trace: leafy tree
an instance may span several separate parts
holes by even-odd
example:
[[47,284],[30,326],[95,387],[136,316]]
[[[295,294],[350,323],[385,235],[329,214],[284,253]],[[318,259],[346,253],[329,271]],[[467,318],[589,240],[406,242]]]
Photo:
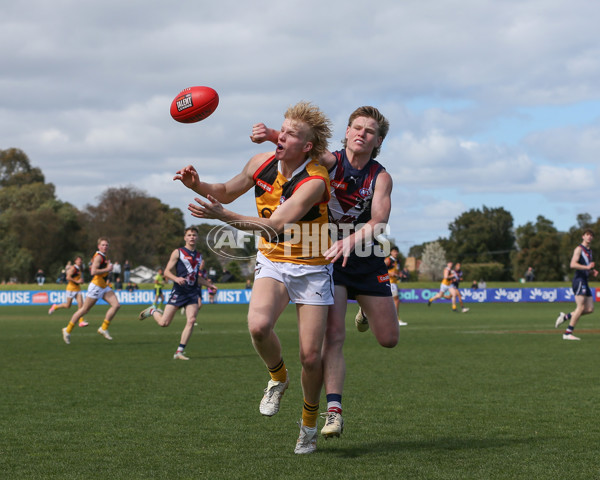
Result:
[[420,273],[428,277],[432,280],[440,280],[443,276],[443,271],[447,263],[446,258],[446,252],[439,242],[432,242],[427,244],[426,244],[423,252],[422,259],[419,269]]
[[415,245],[411,246],[408,253],[408,257],[421,258],[424,250],[426,246],[429,242],[424,243],[419,245]]
[[79,221],[79,214],[76,208],[55,198],[55,188],[53,184],[44,183],[44,177],[39,168],[32,168],[26,154],[18,149],[0,150],[0,255],[3,260],[0,264],[0,278],[5,279],[15,278],[19,281],[26,282],[32,280],[37,269],[42,268],[49,279],[64,266],[67,259],[72,257],[77,250],[81,229]]
[[513,268],[515,280],[520,278],[530,265],[534,268],[536,279],[542,281],[560,280],[564,277],[563,264],[561,257],[561,236],[551,221],[539,215],[535,224],[530,222],[516,229],[516,241],[518,250],[513,255]]
[[226,266],[226,270],[232,275],[232,277],[231,281],[242,281],[243,277],[241,267],[239,262],[234,260],[234,261],[229,262]]
[[468,263],[481,263],[498,262],[502,264],[505,270],[503,276],[500,280],[506,280],[511,278],[512,267],[511,262],[511,253],[515,247],[515,239],[513,231],[513,218],[511,213],[502,208],[490,208],[483,206],[482,210],[472,209],[462,214],[449,225],[450,235],[448,240],[440,242],[447,252],[450,259],[455,262]]
[[32,167],[28,157],[21,149],[11,148],[6,150],[0,150],[0,187],[19,186],[36,183],[44,183],[45,179],[40,169],[36,167]]
[[86,207],[84,211],[84,225],[87,232],[86,249],[91,253],[96,247],[98,238],[107,237],[110,241],[109,257],[114,261],[123,262],[128,259],[132,266],[143,265],[151,267],[166,265],[169,256],[173,249],[181,245],[185,226],[182,211],[176,208],[172,208],[155,198],[132,186],[118,188],[109,188],[100,195],[98,205]]

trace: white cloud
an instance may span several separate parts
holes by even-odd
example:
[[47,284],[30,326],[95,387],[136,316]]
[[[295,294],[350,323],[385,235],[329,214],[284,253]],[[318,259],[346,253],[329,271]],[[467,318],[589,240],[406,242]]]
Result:
[[[60,198],[80,206],[93,201],[106,187],[132,184],[181,209],[181,191],[170,181],[175,170],[191,162],[205,178],[223,181],[239,170],[252,155],[268,147],[249,143],[250,126],[258,120],[279,127],[285,107],[303,98],[319,104],[336,123],[331,148],[338,148],[348,115],[357,105],[376,104],[392,122],[380,159],[395,178],[391,234],[397,239],[445,236],[447,224],[465,210],[503,198],[506,204],[529,195],[526,205],[543,205],[564,226],[575,209],[595,207],[581,200],[595,194],[600,136],[598,122],[587,124],[561,118],[561,106],[597,101],[600,76],[600,47],[596,34],[600,5],[586,0],[517,0],[382,1],[372,8],[339,0],[329,2],[326,12],[318,1],[275,3],[259,0],[250,4],[229,0],[207,4],[185,1],[175,5],[155,0],[130,2],[57,0],[51,3],[34,0],[27,2],[4,2],[0,7],[0,55],[3,59],[3,75],[0,81],[0,148],[20,147],[56,186]],[[171,99],[184,87],[209,84],[219,91],[221,102],[215,114],[195,126],[177,124],[167,114]],[[553,127],[506,133],[528,124],[522,110],[555,105]],[[247,199],[239,205],[253,214]]]

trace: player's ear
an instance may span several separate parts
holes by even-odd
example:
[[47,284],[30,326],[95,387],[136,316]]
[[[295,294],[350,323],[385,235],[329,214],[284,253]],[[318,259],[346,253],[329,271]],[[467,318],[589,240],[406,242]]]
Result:
[[307,153],[311,151],[313,147],[313,143],[311,142],[307,142],[304,147],[303,150],[303,152]]

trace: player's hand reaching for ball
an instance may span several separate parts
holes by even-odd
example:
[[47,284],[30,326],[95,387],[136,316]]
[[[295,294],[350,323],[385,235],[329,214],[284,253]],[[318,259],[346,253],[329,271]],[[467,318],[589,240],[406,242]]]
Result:
[[208,202],[203,200],[200,198],[195,198],[196,205],[192,203],[188,205],[188,209],[194,217],[198,218],[217,219],[224,220],[227,211],[224,209],[223,205],[210,195],[208,195],[207,198]]
[[200,182],[199,176],[196,170],[192,165],[189,165],[176,172],[176,174],[172,180],[179,180],[187,187],[195,191],[198,186]]

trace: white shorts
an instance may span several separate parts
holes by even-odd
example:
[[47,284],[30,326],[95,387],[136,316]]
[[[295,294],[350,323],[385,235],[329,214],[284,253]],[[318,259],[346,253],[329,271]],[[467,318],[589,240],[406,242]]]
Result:
[[394,282],[390,282],[391,291],[392,297],[398,297],[398,293],[399,293],[397,284]]
[[440,291],[443,293],[449,292],[451,290],[456,290],[456,288],[452,285],[446,285],[442,283],[440,286]]
[[77,295],[81,294],[81,291],[74,291],[66,290],[66,298],[69,299],[74,299],[76,300]]
[[271,278],[284,284],[286,288],[291,301],[296,304],[317,305],[330,305],[334,304],[333,289],[332,264],[322,265],[305,265],[282,262],[273,262],[266,258],[262,253],[258,251],[256,260],[255,275],[255,280],[261,278]]
[[108,286],[107,286],[103,288],[93,283],[90,283],[90,284],[87,291],[87,297],[95,299],[99,299],[103,298],[105,294],[112,290],[112,288]]

